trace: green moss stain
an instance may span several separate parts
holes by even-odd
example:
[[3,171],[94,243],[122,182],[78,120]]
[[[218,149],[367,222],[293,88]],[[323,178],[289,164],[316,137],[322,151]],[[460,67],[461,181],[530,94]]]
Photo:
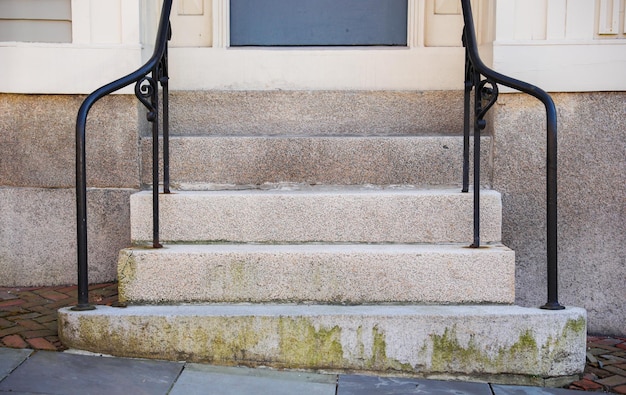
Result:
[[566,324],[563,332],[563,336],[565,336],[570,332],[577,335],[586,334],[586,320],[584,317],[580,317],[577,319],[569,319]]
[[320,327],[317,330],[308,319],[302,318],[293,319],[283,317],[279,319],[279,359],[292,367],[307,368],[336,368],[340,367],[344,364],[343,351],[341,343],[341,329],[338,325],[331,328]]
[[131,284],[136,280],[137,270],[137,266],[132,250],[124,250],[120,255],[117,268],[118,286],[118,296],[119,302],[127,302],[128,300],[127,295]]
[[527,329],[519,336],[518,340],[509,347],[501,347],[493,365],[499,371],[506,371],[508,366],[521,366],[527,371],[531,371],[536,370],[537,365],[541,359],[540,353],[544,352],[543,347],[539,347],[532,331]]
[[[529,371],[536,370],[536,365],[541,359],[540,355],[541,350],[532,331],[527,330],[520,334],[515,343],[507,347],[498,347],[491,356],[488,351],[478,346],[472,336],[466,346],[462,345],[457,338],[456,327],[446,329],[442,335],[431,335],[432,347],[431,370],[435,372],[458,371],[466,371],[470,368],[477,371],[508,372],[513,365]],[[422,355],[426,350],[427,346],[423,346]]]
[[509,353],[515,355],[526,353],[534,353],[538,350],[537,343],[531,331],[527,329],[519,338],[517,342],[513,344],[509,350]]
[[241,260],[234,260],[229,267],[230,267],[230,272],[231,280],[233,285],[238,288],[242,288],[245,286],[246,278],[246,273],[250,270],[247,266],[246,262]]
[[402,363],[397,360],[387,357],[387,346],[385,334],[375,325],[372,329],[372,339],[373,339],[371,352],[371,356],[366,364],[366,368],[373,370],[390,370],[411,372],[414,368],[409,363]]
[[[226,362],[248,361],[258,359],[251,350],[255,348],[261,340],[262,333],[254,326],[255,317],[242,317],[234,323],[237,328],[233,330],[227,327],[215,328],[207,333],[204,333],[208,350],[207,354],[211,356],[211,361]],[[195,335],[196,339],[200,334]]]
[[432,343],[431,370],[435,372],[442,372],[450,370],[457,371],[459,366],[468,366],[488,363],[489,359],[485,353],[477,347],[472,337],[467,346],[461,345],[457,337],[456,326],[450,328],[446,328],[442,335],[431,334],[430,336]]

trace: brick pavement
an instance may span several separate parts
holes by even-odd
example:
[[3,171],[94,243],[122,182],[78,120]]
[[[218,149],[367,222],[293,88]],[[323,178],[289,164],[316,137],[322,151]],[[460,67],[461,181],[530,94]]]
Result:
[[[70,306],[76,304],[77,286],[58,286],[56,287],[10,288],[0,288],[0,346],[15,348],[25,348],[62,351],[66,349],[58,339],[57,328],[57,310],[62,307]],[[626,395],[626,338],[587,336],[587,363],[583,377],[570,385],[568,389],[597,392],[610,392]],[[109,305],[117,302],[117,283],[112,283],[90,285],[90,303]]]
[[587,362],[584,374],[581,380],[572,383],[569,388],[588,391],[607,392],[612,392],[622,394],[626,394],[626,338],[616,338],[597,336],[588,336],[587,341]]
[[[77,300],[77,286],[56,286],[54,287],[6,288],[0,287],[0,346],[15,348],[29,348],[43,350],[56,350],[61,351],[66,349],[59,340],[57,330],[57,312],[59,308],[75,305]],[[90,285],[90,302],[96,304],[111,304],[117,302],[117,283],[112,283]]]

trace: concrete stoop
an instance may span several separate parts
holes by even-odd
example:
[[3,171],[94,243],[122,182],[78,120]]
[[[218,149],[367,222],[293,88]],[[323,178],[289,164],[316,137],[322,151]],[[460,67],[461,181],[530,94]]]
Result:
[[118,356],[206,362],[219,365],[269,366],[274,368],[373,372],[439,378],[448,377],[506,383],[537,384],[537,379],[572,378],[583,371],[585,363],[586,313],[580,308],[552,311],[515,306],[515,253],[501,244],[502,202],[499,192],[481,189],[481,249],[467,248],[472,239],[472,194],[441,187],[421,188],[409,185],[310,185],[300,182],[256,185],[194,184],[199,190],[181,190],[160,196],[160,236],[165,248],[142,247],[151,239],[152,192],[141,192],[131,196],[131,237],[135,246],[121,250],[118,264],[119,298],[128,308],[105,307],[79,312],[63,308],[59,314],[59,336],[68,347]]
[[168,306],[132,306],[125,308],[98,306],[96,310],[79,312],[63,308],[59,313],[60,334],[67,347],[120,356],[192,361],[223,365],[268,366],[277,368],[350,371],[374,371],[385,374],[401,373],[426,377],[452,377],[477,380],[498,377],[499,382],[522,383],[536,383],[538,379],[569,377],[581,373],[585,364],[586,312],[579,308],[552,311],[514,306],[483,305],[463,306],[365,306],[246,304],[200,304]]

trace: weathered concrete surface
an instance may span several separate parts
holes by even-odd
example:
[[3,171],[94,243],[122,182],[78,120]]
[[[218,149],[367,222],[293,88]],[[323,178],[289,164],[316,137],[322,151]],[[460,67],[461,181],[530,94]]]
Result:
[[[26,95],[0,94],[0,146],[2,150],[0,157],[0,185],[8,186],[54,188],[74,187],[75,183],[75,127],[77,113],[84,97],[73,95]],[[128,95],[116,95],[108,97],[95,104],[88,118],[86,140],[88,185],[92,187],[106,187],[139,188],[139,172],[138,119],[140,115],[136,98]]]
[[[626,93],[622,92],[553,94],[558,109],[559,131],[559,255],[560,301],[564,304],[585,307],[589,313],[589,329],[591,333],[626,335],[626,312],[624,308],[626,271],[626,170]],[[496,127],[493,188],[503,193],[503,242],[516,251],[517,269],[517,303],[528,306],[539,306],[545,302],[545,116],[542,105],[534,99],[515,94],[501,95],[493,110]]]
[[[290,242],[450,243],[461,243],[473,240],[472,194],[448,189],[422,189],[407,187],[388,188],[374,187],[331,187],[279,186],[273,189],[261,190],[183,191],[161,195],[160,204],[160,236],[164,241]],[[152,240],[152,192],[141,192],[131,197],[131,238],[137,242]],[[500,241],[501,215],[500,193],[485,189],[481,194],[481,238],[484,243]]]
[[[0,278],[0,285],[5,286],[33,286],[74,284],[76,280],[76,225],[75,194],[73,189],[55,189],[0,187]],[[120,249],[130,245],[129,197],[136,189],[89,189],[88,194],[89,264],[89,278],[91,282],[106,282],[115,279],[117,255]]]
[[[245,184],[258,185],[265,183],[290,182],[313,184],[355,185],[364,184],[388,185],[392,184],[435,185],[462,185],[462,136],[382,136],[352,137],[263,136],[259,137],[241,136],[196,136],[191,137],[175,137],[170,140],[170,151],[172,159],[170,174],[173,185],[183,185],[187,183]],[[142,180],[144,184],[152,184],[152,138],[142,138]],[[489,136],[481,139],[482,158],[489,158],[491,143]],[[481,173],[485,175],[483,185],[489,186],[490,160],[482,160]]]
[[443,373],[467,377],[506,372],[513,375],[546,377],[565,376],[582,373],[585,363],[586,318],[584,309],[572,308],[561,311],[548,311],[510,306],[333,306],[307,305],[183,305],[179,306],[131,306],[125,309],[98,306],[95,311],[77,312],[62,308],[59,313],[60,337],[68,347],[113,355],[204,362],[215,364],[283,367],[313,369],[348,369],[419,374]]
[[199,302],[310,302],[348,304],[400,302],[454,304],[514,303],[515,252],[503,246],[491,246],[479,249],[468,248],[464,245],[396,245],[171,245],[161,249],[133,248],[121,250],[118,267],[119,295],[121,301],[154,303]]
[[185,91],[172,93],[170,108],[171,114],[172,133],[176,135],[327,135],[439,135],[444,134],[461,135],[463,128],[463,91]]

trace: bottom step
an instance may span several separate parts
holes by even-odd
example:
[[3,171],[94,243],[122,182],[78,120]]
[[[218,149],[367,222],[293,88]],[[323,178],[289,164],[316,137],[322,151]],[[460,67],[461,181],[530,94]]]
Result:
[[506,374],[513,377],[542,378],[568,376],[582,373],[585,365],[586,342],[586,311],[580,308],[551,311],[513,306],[342,306],[320,305],[180,305],[176,306],[133,306],[126,308],[98,306],[96,310],[77,312],[66,308],[59,311],[59,334],[64,344],[71,348],[121,356],[193,361],[224,365],[270,366],[279,368],[349,370],[407,373],[427,377],[434,375],[480,379],[496,374]]

